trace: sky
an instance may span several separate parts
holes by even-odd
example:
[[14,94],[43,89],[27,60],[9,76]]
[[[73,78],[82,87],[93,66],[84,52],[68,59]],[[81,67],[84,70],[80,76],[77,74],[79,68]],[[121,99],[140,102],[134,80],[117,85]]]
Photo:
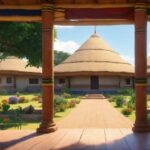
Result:
[[[96,26],[96,30],[97,34],[107,42],[113,50],[119,53],[122,57],[122,58],[126,60],[130,63],[134,65],[134,25],[115,25],[109,26],[111,25],[107,26]],[[54,44],[54,49],[56,50],[63,51],[67,52],[71,54],[81,46],[94,32],[95,27],[93,26],[55,26],[55,27],[57,31],[57,38]],[[150,32],[149,34],[150,28],[150,23],[148,23],[148,27],[147,28],[148,32],[147,39],[147,55],[150,56]]]

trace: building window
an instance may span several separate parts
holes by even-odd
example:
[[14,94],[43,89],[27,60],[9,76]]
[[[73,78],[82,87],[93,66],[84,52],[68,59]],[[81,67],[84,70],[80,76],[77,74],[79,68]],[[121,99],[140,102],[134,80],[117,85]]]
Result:
[[128,77],[125,81],[126,85],[130,85],[131,83],[131,79],[129,78]]
[[39,84],[39,79],[37,78],[30,78],[29,80],[29,84]]
[[6,80],[7,85],[8,84],[12,84],[12,78],[11,77],[7,77]]
[[61,78],[60,80],[59,78],[59,84],[64,84],[65,83],[65,79]]

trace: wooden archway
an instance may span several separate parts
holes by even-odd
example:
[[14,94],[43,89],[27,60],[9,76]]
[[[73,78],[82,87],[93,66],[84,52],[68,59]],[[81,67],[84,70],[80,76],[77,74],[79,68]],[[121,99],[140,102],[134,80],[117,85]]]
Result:
[[129,24],[135,24],[135,76],[136,106],[136,120],[132,131],[139,132],[146,132],[150,131],[150,128],[147,122],[147,104],[146,100],[147,84],[146,72],[147,68],[147,58],[146,49],[147,45],[146,41],[147,31],[147,21],[149,20],[150,12],[150,4],[149,0],[86,0],[35,0],[0,0],[0,21],[17,21],[42,22],[42,45],[43,75],[43,117],[42,122],[40,126],[37,130],[38,132],[43,133],[53,132],[57,129],[55,124],[53,121],[53,71],[53,24],[62,25],[88,25]]

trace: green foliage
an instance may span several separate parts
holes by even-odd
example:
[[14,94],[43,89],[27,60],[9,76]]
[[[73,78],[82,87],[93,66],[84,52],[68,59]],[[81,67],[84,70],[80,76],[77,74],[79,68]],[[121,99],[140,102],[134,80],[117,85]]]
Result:
[[16,96],[19,97],[20,96],[20,92],[16,92]]
[[26,98],[24,97],[19,97],[18,100],[19,103],[26,103],[30,101]]
[[[42,28],[40,23],[25,23],[7,22],[1,22],[0,25],[0,59],[3,59],[7,57],[8,56],[15,56],[21,58],[27,58],[29,66],[30,65],[37,66],[37,67],[41,66],[42,54],[41,56],[42,42]],[[56,29],[54,32],[54,38],[56,38]]]
[[125,108],[122,110],[122,114],[127,115],[127,116],[131,114],[133,110],[131,109],[133,108]]
[[111,102],[115,102],[117,98],[117,96],[113,96],[109,98],[110,103]]
[[2,105],[2,111],[3,113],[7,113],[10,107],[11,106],[7,103],[3,104]]
[[70,56],[70,54],[62,51],[59,51],[55,50],[54,53],[54,64],[57,65],[64,61],[66,58]]
[[22,113],[28,114],[32,114],[34,111],[35,110],[33,106],[31,105],[30,105],[26,107],[22,110],[24,112]]
[[62,93],[69,93],[70,91],[70,89],[68,87],[64,86],[63,86],[61,90]]
[[131,89],[126,89],[128,88],[124,89],[120,89],[118,92],[118,94],[123,95],[129,95],[133,94],[133,90]]
[[135,93],[131,93],[130,98],[127,104],[127,107],[133,109],[135,109]]
[[80,102],[80,98],[76,98],[76,104],[79,104]]
[[125,101],[124,97],[122,96],[116,96],[115,103],[116,101],[116,106],[118,107],[122,107],[124,105]]
[[71,98],[71,94],[67,93],[64,93],[63,96],[65,98]]
[[68,107],[71,108],[75,107],[76,105],[76,100],[75,99],[71,99],[68,103]]

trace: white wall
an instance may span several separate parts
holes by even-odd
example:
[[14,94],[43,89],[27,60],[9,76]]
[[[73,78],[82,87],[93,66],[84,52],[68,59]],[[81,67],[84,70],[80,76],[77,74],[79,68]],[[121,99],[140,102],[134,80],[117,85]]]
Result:
[[118,85],[119,87],[119,77],[104,77],[100,76],[99,79],[99,84],[100,86],[107,85]]
[[[23,92],[27,90],[37,90],[39,89],[40,91],[41,87],[42,81],[41,77],[37,76],[11,76],[7,75],[3,76],[5,75],[2,76],[1,74],[0,79],[1,77],[0,90],[1,92],[8,91],[16,91]],[[38,78],[39,80],[39,84],[29,84],[29,78]],[[11,84],[7,84],[6,79],[8,77],[12,77],[13,82]],[[15,80],[16,82],[16,89],[15,86]]]

